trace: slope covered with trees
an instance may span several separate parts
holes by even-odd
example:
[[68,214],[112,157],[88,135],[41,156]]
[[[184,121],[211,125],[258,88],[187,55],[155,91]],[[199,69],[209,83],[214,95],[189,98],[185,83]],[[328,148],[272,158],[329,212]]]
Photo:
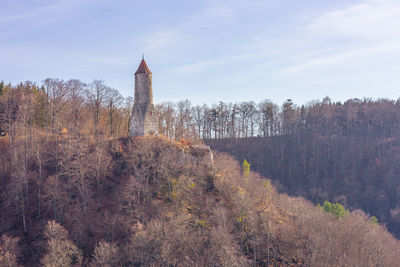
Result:
[[10,146],[2,146],[1,153],[12,157],[1,157],[0,163],[3,168],[1,174],[0,261],[2,265],[11,264],[58,266],[84,265],[99,266],[247,266],[255,264],[263,266],[274,264],[278,266],[395,266],[400,260],[400,243],[361,210],[337,212],[327,204],[327,208],[316,207],[306,200],[279,194],[269,181],[252,172],[242,170],[239,164],[228,155],[216,153],[213,157],[204,146],[172,141],[159,137],[112,140],[80,137],[73,139],[63,138],[56,141],[36,140],[32,141],[19,140]]
[[[182,265],[198,263],[206,266],[214,262],[220,265],[276,264],[326,266],[371,266],[382,261],[389,266],[398,260],[398,242],[376,223],[376,219],[361,212],[360,208],[377,217],[380,224],[387,224],[390,231],[397,233],[400,219],[398,170],[400,123],[400,104],[394,101],[350,100],[344,103],[333,103],[328,99],[298,108],[289,100],[280,107],[266,100],[258,104],[250,102],[192,106],[189,101],[156,105],[160,131],[164,138],[126,140],[132,98],[123,99],[117,91],[96,80],[88,84],[75,80],[46,79],[41,85],[25,82],[14,86],[0,83],[0,129],[7,136],[0,136],[0,256],[1,264],[16,262],[27,265],[43,264],[61,266],[74,264],[111,265]],[[306,197],[316,204],[329,200],[321,209],[300,198],[293,198],[278,193],[268,181],[247,170],[244,175],[236,162],[225,155],[216,154],[214,166],[202,156],[203,150],[197,151],[181,139],[191,140],[203,137],[213,148],[231,153],[242,162],[245,157],[253,169],[271,179],[279,191]],[[350,215],[340,206],[337,201],[350,209]]]
[[282,134],[265,137],[215,139],[206,141],[212,148],[232,154],[239,160],[247,159],[256,171],[273,180],[280,190],[295,195],[301,195],[316,203],[321,203],[325,200],[338,201],[350,208],[360,208],[378,217],[379,221],[385,223],[392,232],[399,236],[400,208],[400,174],[398,164],[400,157],[399,127],[400,123],[400,106],[398,102],[388,101],[365,101],[352,100],[343,104],[319,103],[306,107],[293,109],[289,126],[289,131]]

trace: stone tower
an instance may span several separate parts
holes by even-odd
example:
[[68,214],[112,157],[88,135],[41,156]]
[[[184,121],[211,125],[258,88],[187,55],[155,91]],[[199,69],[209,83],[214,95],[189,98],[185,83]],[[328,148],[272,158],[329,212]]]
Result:
[[143,57],[142,60],[135,74],[135,85],[134,104],[131,115],[129,125],[129,136],[140,136],[150,134],[158,134],[158,125],[153,103],[152,80],[152,74],[145,61]]

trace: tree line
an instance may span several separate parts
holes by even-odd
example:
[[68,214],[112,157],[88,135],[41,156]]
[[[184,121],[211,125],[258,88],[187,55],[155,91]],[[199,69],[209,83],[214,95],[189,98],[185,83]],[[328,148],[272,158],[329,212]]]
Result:
[[73,134],[79,132],[95,135],[121,136],[126,134],[127,124],[132,104],[132,98],[124,99],[116,89],[106,86],[104,82],[99,80],[95,80],[91,83],[86,84],[78,80],[70,80],[66,81],[52,78],[48,78],[39,85],[29,81],[13,86],[9,84],[0,83],[0,127],[7,132],[11,143],[16,136],[25,135],[20,126],[31,128],[41,129],[46,137],[69,133]]
[[163,103],[156,106],[159,111],[159,123],[161,131],[169,136],[179,136],[183,133],[190,133],[203,139],[245,138],[254,137],[266,137],[292,135],[310,133],[320,136],[374,137],[390,138],[400,136],[400,102],[386,99],[373,100],[369,99],[352,99],[345,102],[333,102],[327,97],[320,101],[312,101],[306,105],[298,106],[289,99],[280,106],[269,100],[262,101],[258,104],[252,101],[236,103],[227,103],[221,102],[209,106],[205,104],[192,106],[188,100],[175,103]]
[[[302,106],[297,106],[289,99],[280,106],[267,99],[257,103],[253,101],[246,101],[238,103],[226,103],[221,101],[211,105],[193,105],[187,100],[176,102],[164,102],[155,105],[159,127],[159,133],[174,139],[187,138],[216,139],[282,136],[306,132],[324,136],[330,135],[356,137],[381,137],[385,138],[396,137],[400,135],[400,102],[386,99],[373,100],[369,99],[352,99],[345,102],[333,102],[327,97],[320,101],[314,101]],[[10,140],[19,132],[16,128],[19,120],[26,119],[29,125],[43,129],[46,135],[50,134],[55,135],[60,134],[63,130],[71,132],[84,131],[93,135],[102,135],[114,137],[126,136],[128,132],[129,119],[134,100],[130,97],[124,98],[117,90],[106,85],[103,81],[95,80],[90,83],[84,83],[78,80],[71,80],[65,81],[52,78],[48,78],[39,85],[28,81],[14,86],[0,82],[0,126],[9,134]]]

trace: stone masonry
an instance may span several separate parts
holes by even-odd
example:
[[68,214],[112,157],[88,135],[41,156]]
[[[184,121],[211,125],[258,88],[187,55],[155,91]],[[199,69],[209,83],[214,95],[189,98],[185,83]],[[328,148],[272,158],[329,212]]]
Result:
[[145,61],[143,58],[135,74],[135,85],[134,104],[131,115],[129,125],[129,136],[141,136],[151,134],[158,134],[158,124],[156,114],[154,108],[153,102],[152,81],[152,74]]

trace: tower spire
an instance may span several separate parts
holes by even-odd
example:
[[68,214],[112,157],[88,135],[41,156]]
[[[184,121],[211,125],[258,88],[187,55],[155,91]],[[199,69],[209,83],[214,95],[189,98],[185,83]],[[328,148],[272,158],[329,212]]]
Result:
[[135,75],[137,74],[144,73],[148,74],[152,74],[144,59],[144,55],[143,54],[141,62],[136,72],[135,71]]

